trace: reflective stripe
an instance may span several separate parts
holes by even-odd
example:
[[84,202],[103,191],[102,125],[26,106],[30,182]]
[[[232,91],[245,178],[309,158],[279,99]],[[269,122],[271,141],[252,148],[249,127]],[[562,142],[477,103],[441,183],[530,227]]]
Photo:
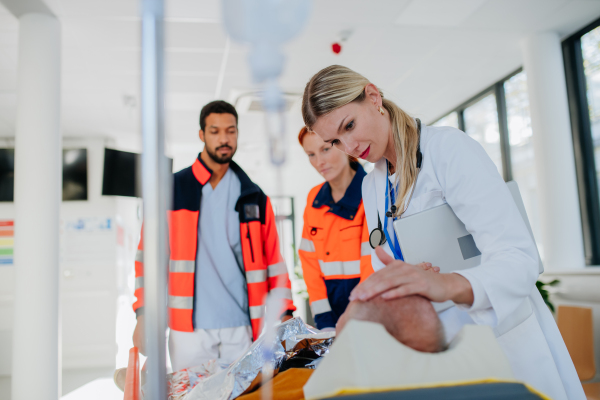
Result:
[[352,261],[343,261],[325,262],[319,259],[319,264],[322,272],[324,276],[343,275],[360,275],[360,260]]
[[270,290],[270,294],[271,293],[279,298],[287,299],[292,300],[292,294],[291,289],[287,288],[274,288]]
[[306,239],[302,238],[301,241],[299,249],[307,252],[315,252],[315,249],[313,241]]
[[310,305],[313,316],[315,316],[319,314],[332,311],[330,304],[328,300],[329,299],[321,299],[323,300],[318,300],[311,303]]
[[288,273],[287,268],[285,262],[281,262],[276,264],[270,265],[268,267],[268,276],[271,277]]
[[255,319],[262,318],[264,314],[264,306],[251,306],[250,308],[249,306],[249,311],[250,317],[251,319]]
[[169,295],[168,302],[168,307],[176,309],[193,309],[193,296],[173,296]]
[[143,250],[137,250],[136,254],[135,259],[136,262],[140,262],[143,263]]
[[265,282],[267,278],[267,270],[256,270],[252,271],[246,271],[246,277],[247,283],[252,283]]
[[135,290],[139,289],[144,287],[144,277],[142,276],[135,278]]
[[193,273],[195,272],[195,261],[183,260],[170,260],[169,267],[170,272],[174,272]]
[[361,245],[361,256],[367,256],[371,255],[371,251],[372,249],[369,243],[370,242],[362,242]]

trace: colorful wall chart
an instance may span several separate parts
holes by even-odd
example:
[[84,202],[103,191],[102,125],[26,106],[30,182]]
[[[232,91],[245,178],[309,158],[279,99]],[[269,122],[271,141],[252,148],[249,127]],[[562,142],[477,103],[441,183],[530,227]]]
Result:
[[13,264],[14,233],[14,220],[0,220],[0,267],[5,266],[12,266]]

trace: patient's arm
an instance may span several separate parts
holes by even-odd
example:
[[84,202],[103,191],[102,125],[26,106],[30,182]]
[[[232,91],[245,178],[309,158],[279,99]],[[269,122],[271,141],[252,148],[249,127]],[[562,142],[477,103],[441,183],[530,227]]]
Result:
[[443,351],[446,346],[442,324],[430,301],[420,296],[413,296],[386,300],[378,296],[365,302],[357,300],[350,302],[344,314],[340,318],[336,326],[338,334],[343,330],[347,322],[351,319],[373,322],[382,324],[390,334],[400,342],[416,350],[424,352],[436,352]]

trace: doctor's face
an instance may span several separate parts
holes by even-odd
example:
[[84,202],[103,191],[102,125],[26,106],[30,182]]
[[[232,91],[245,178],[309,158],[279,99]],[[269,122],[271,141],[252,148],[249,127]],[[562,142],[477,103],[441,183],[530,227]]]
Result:
[[375,163],[383,157],[391,137],[391,124],[387,110],[383,116],[379,111],[383,101],[378,91],[374,85],[370,85],[365,88],[366,96],[363,101],[350,103],[337,109],[330,113],[319,117],[312,128],[323,140],[349,155]]
[[318,135],[309,133],[303,139],[302,144],[311,164],[324,178],[328,182],[333,180],[342,174],[349,165],[348,157],[343,152],[338,150],[322,140]]

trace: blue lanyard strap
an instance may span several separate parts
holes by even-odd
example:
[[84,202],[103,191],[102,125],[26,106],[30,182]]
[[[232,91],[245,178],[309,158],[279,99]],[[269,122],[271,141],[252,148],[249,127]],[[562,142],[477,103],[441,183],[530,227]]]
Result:
[[[394,240],[392,241],[389,234],[387,226],[389,217],[385,214],[384,229],[384,233],[387,239],[390,249],[391,249],[395,259],[404,261],[403,257],[397,237],[395,230],[393,232]],[[386,179],[388,185],[385,198],[386,206],[385,205],[386,214],[390,207],[389,200],[390,200],[389,195],[391,191],[392,203],[394,205],[395,196],[394,189],[391,184],[387,176]]]

